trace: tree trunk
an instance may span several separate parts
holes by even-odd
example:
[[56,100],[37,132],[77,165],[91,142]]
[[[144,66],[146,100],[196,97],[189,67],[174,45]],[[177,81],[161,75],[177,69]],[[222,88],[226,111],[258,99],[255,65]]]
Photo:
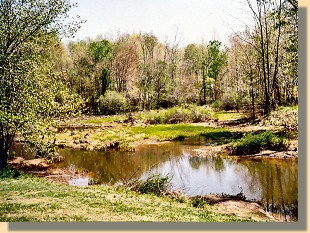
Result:
[[0,169],[4,168],[8,165],[7,160],[7,153],[4,148],[0,147]]
[[206,79],[205,75],[206,77],[205,67],[204,65],[202,71],[203,85],[203,105],[206,104]]

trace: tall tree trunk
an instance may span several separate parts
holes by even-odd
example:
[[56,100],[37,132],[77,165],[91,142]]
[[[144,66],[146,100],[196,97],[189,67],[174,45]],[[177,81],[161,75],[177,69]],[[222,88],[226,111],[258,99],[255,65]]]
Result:
[[0,148],[0,169],[4,168],[8,165],[7,161],[8,155],[7,157],[7,152],[1,145]]
[[270,110],[270,105],[269,88],[269,74],[266,72],[266,62],[269,67],[268,61],[267,63],[266,60],[266,56],[265,58],[266,51],[264,43],[264,37],[263,26],[261,21],[262,19],[261,12],[259,12],[260,18],[259,25],[260,29],[261,43],[261,50],[262,62],[263,76],[264,88],[265,94],[264,92],[265,97],[264,104],[264,114],[267,115],[269,114]]
[[281,25],[280,20],[282,4],[282,1],[280,0],[279,7],[278,18],[279,22],[278,27],[278,32],[276,46],[276,52],[275,63],[273,79],[273,90],[275,93],[274,95],[275,103],[276,106],[273,107],[277,107],[278,104],[281,104],[281,99],[279,86],[278,77],[279,58],[279,50],[281,31]]
[[205,65],[203,65],[202,72],[203,84],[203,88],[202,86],[203,90],[203,105],[206,104],[206,78]]
[[266,3],[264,3],[264,13],[265,31],[265,36],[266,48],[264,52],[264,56],[266,56],[266,66],[268,66],[263,68],[266,69],[267,67],[267,86],[268,100],[268,104],[269,108],[266,114],[269,114],[270,108],[270,65],[269,52],[270,36],[270,32],[268,30],[268,24],[266,16],[267,14],[266,7]]
[[251,100],[252,104],[252,118],[255,119],[255,102],[254,91],[253,82],[253,78],[251,78],[251,96],[252,102]]

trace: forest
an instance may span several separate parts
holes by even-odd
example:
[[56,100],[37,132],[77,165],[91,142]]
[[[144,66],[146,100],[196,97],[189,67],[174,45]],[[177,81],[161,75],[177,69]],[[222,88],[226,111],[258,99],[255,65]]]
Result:
[[297,8],[288,1],[272,2],[266,2],[258,3],[258,12],[250,4],[256,23],[255,29],[235,33],[230,36],[230,45],[224,46],[219,40],[212,40],[207,43],[195,44],[190,44],[183,48],[179,47],[179,37],[177,33],[172,40],[161,42],[153,33],[125,34],[116,35],[114,39],[100,38],[71,42],[66,45],[60,44],[55,49],[55,68],[70,89],[76,91],[85,101],[86,107],[85,111],[91,114],[114,114],[132,111],[166,108],[184,104],[213,105],[227,110],[240,108],[246,106],[252,109],[252,117],[255,118],[255,109],[262,107],[265,115],[281,105],[297,105],[297,85],[298,81],[297,72],[298,57],[297,22]]
[[90,114],[114,114],[135,111],[165,108],[186,104],[210,105],[227,110],[245,108],[251,109],[251,117],[255,118],[255,110],[263,108],[263,114],[267,114],[283,105],[296,105],[298,101],[298,78],[297,74],[298,56],[298,42],[297,35],[298,25],[296,4],[286,1],[260,1],[256,7],[250,4],[256,24],[254,29],[249,28],[243,32],[237,32],[231,35],[229,39],[230,43],[227,47],[217,40],[195,44],[189,44],[184,47],[179,47],[180,37],[177,33],[172,40],[161,41],[151,33],[127,34],[116,35],[113,39],[99,37],[95,40],[83,40],[69,43],[65,45],[61,43],[53,48],[55,70],[70,89],[79,94],[85,102],[85,107],[84,111]]

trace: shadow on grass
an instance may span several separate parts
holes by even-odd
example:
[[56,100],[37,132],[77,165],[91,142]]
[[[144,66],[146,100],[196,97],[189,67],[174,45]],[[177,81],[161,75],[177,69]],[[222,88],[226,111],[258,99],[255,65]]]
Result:
[[233,142],[243,137],[243,133],[241,132],[220,131],[219,131],[217,132],[205,132],[201,133],[198,135],[191,136],[179,135],[174,138],[173,141],[180,141],[191,144],[197,144],[205,145],[205,143],[215,143],[216,145],[220,145],[230,143],[228,142]]

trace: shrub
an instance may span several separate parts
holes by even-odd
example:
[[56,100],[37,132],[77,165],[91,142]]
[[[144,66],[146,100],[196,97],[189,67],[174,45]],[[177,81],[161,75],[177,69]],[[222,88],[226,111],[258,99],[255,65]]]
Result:
[[280,137],[276,135],[271,131],[264,131],[266,132],[256,134],[254,133],[250,133],[245,136],[235,143],[230,147],[231,151],[232,154],[243,155],[253,154],[258,153],[263,150],[265,149],[276,150],[282,150],[286,149],[285,141],[283,137]]
[[189,200],[191,200],[190,202],[191,206],[192,206],[196,208],[203,208],[205,205],[209,205],[209,202],[207,198],[202,196],[197,196],[193,197]]
[[271,112],[271,114],[265,118],[260,122],[260,125],[267,126],[278,127],[283,128],[286,132],[297,131],[298,129],[298,110],[285,109],[285,107],[282,111],[280,107],[280,110]]
[[162,195],[166,193],[170,185],[170,179],[168,176],[162,177],[158,175],[151,175],[144,181],[137,181],[135,185],[131,188],[134,190],[139,192],[143,194],[149,194]]
[[226,111],[232,110],[236,109],[235,110],[239,111],[240,108],[242,103],[242,98],[240,94],[232,92],[234,93],[225,94],[222,99],[222,101],[221,108]]
[[16,177],[20,176],[20,172],[17,170],[9,166],[6,167],[1,169],[0,170],[0,179],[9,178],[18,178]]
[[141,114],[137,117],[144,120],[148,123],[153,124],[172,124],[184,122],[203,122],[209,119],[212,119],[212,109],[204,107],[199,107],[194,105],[190,105],[186,107],[173,107],[173,108],[154,111],[151,111],[147,113]]
[[217,111],[221,109],[222,109],[222,102],[220,100],[216,100],[211,104],[213,105],[211,105],[214,110]]
[[98,111],[100,114],[111,115],[120,114],[125,112],[128,111],[128,102],[126,98],[120,93],[113,91],[107,91],[104,96],[100,96],[98,100],[97,99],[98,107]]

